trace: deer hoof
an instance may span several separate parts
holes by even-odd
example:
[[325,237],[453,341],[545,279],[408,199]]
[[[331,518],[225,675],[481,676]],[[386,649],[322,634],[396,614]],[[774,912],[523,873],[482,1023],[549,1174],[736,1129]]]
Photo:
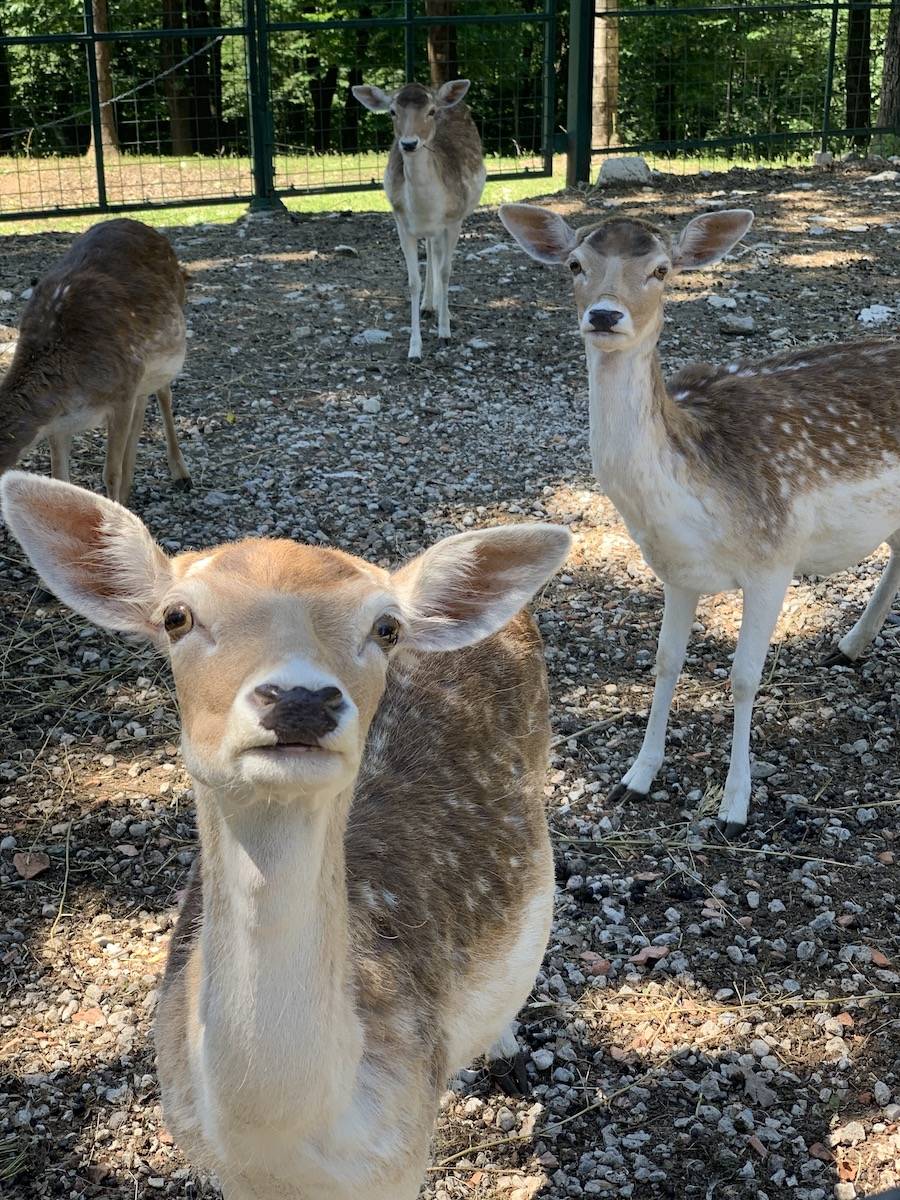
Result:
[[841,666],[848,667],[856,667],[856,660],[850,658],[846,655],[836,646],[821,660],[821,665],[827,667]]
[[739,836],[745,831],[746,827],[744,823],[732,821],[727,821],[717,817],[716,825],[727,841],[731,840]]
[[499,1089],[507,1095],[514,1098],[520,1098],[529,1094],[530,1088],[526,1068],[526,1060],[524,1052],[520,1050],[512,1059],[496,1059],[491,1061],[488,1068],[489,1076]]
[[192,490],[193,485],[190,477],[184,477],[173,480],[173,489],[180,492],[188,492]]
[[421,308],[420,313],[423,318],[432,318],[435,314],[435,309],[430,306],[426,305]]
[[438,339],[439,343],[442,347],[448,347],[451,343],[451,339],[450,335],[440,335]]
[[635,791],[622,782],[614,786],[607,796],[607,801],[612,803],[620,801],[628,802],[635,801],[645,801],[647,798],[646,794]]

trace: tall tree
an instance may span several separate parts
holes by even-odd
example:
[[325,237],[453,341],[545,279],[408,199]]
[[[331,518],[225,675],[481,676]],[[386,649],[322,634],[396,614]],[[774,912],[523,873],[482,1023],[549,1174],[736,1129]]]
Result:
[[609,147],[617,144],[618,101],[619,93],[619,24],[617,14],[619,0],[596,0],[594,28],[594,48],[592,94],[592,145],[599,147]]
[[[459,72],[456,27],[452,24],[445,25],[429,25],[427,39],[431,83],[433,87],[439,87],[449,80],[457,77]],[[456,0],[425,0],[426,16],[440,18],[453,15]]]
[[900,0],[894,0],[889,17],[885,40],[881,95],[877,123],[879,127],[891,129],[900,137]]
[[[162,82],[169,116],[172,155],[181,156],[191,155],[193,149],[190,116],[190,100],[187,94],[184,69],[172,70],[183,56],[183,41],[179,38],[162,38],[162,67],[165,74]],[[162,28],[175,29],[184,28],[184,18],[181,0],[162,0]]]
[[[111,102],[114,95],[111,72],[111,42],[99,41],[93,43],[97,73],[100,114],[101,145],[105,155],[117,155],[121,151],[116,123],[114,107]],[[93,23],[95,32],[104,33],[109,32],[107,0],[92,0]],[[89,146],[90,150],[93,142],[93,126]]]
[[[865,0],[851,0],[848,12],[848,24],[845,63],[846,104],[845,114],[846,127],[851,129],[868,130],[871,126],[871,34],[870,9]],[[855,134],[853,143],[864,148],[870,140],[869,132]]]
[[[195,141],[195,149],[204,154],[214,154],[219,147],[219,120],[221,89],[221,59],[220,42],[216,42],[213,46],[192,58],[187,65],[188,86],[192,102],[192,130]],[[215,18],[219,11],[217,0],[212,0],[209,11],[204,0],[186,0],[187,25],[189,29],[204,29],[216,23]],[[201,37],[187,39],[189,52],[197,51],[207,38]]]

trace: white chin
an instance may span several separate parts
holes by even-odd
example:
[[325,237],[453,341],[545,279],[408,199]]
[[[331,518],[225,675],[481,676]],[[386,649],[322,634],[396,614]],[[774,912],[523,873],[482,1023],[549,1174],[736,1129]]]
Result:
[[245,784],[276,789],[300,790],[341,787],[352,779],[353,772],[344,755],[336,752],[310,748],[283,746],[248,750],[240,754],[238,764],[239,776]]

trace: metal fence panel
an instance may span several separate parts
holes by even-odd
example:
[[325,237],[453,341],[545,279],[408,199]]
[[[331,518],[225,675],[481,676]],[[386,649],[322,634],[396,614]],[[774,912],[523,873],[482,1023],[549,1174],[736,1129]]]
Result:
[[[471,107],[483,134],[490,176],[551,173],[557,48],[555,0],[380,0],[323,7],[289,0],[166,0],[151,9],[143,0],[82,0],[82,24],[77,30],[64,23],[0,35],[0,218],[249,200],[267,206],[283,195],[379,187],[391,139],[390,121],[372,117],[353,99],[349,88],[364,79],[390,88],[418,75],[423,81],[466,75],[472,79]],[[44,21],[37,3],[34,23]]]
[[760,162],[809,155],[813,149],[863,148],[900,135],[897,125],[878,126],[877,117],[888,23],[892,0],[801,0],[781,3],[753,0],[653,4],[650,0],[585,0],[573,0],[573,14],[580,7],[580,36],[591,43],[592,71],[581,75],[569,116],[580,158],[578,179],[588,178],[590,154],[637,153],[685,164],[711,159]]

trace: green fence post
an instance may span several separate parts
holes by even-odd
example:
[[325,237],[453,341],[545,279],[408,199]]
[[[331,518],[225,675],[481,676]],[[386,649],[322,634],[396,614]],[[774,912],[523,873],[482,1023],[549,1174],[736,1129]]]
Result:
[[270,210],[281,206],[275,194],[273,150],[273,125],[270,106],[270,79],[268,49],[268,16],[266,0],[245,0],[244,16],[247,28],[246,43],[248,82],[248,103],[250,127],[252,172],[254,181],[253,197],[250,203],[250,211]]
[[543,168],[546,175],[553,175],[553,166],[555,121],[555,86],[556,82],[554,66],[556,44],[557,0],[545,0],[544,11],[546,18],[544,30],[542,98],[543,112],[542,140]]
[[96,55],[95,30],[93,16],[92,0],[84,0],[83,8],[85,32],[89,40],[86,45],[92,136],[95,164],[95,169],[98,199],[98,207],[102,210],[107,210],[108,204],[105,176],[105,167],[103,154],[99,88]]
[[567,112],[567,187],[590,179],[591,141],[591,92],[593,57],[594,0],[571,0]]
[[830,113],[833,91],[833,85],[839,17],[840,0],[834,0],[832,7],[828,57],[826,75],[821,138],[821,151],[826,152],[829,147]]

